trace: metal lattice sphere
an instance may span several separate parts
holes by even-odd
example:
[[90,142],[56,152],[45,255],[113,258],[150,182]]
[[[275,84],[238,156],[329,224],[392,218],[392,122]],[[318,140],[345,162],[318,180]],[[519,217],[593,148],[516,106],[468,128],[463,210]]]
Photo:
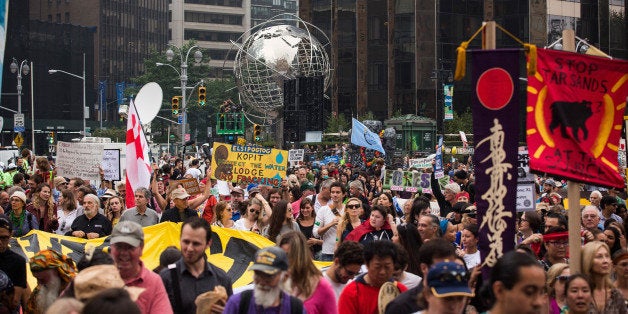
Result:
[[292,79],[298,76],[323,76],[325,90],[329,83],[330,66],[328,56],[322,44],[307,30],[301,29],[291,25],[276,25],[260,29],[247,38],[239,49],[235,57],[234,70],[237,86],[243,102],[260,112],[275,111],[283,106],[283,86],[284,80]]

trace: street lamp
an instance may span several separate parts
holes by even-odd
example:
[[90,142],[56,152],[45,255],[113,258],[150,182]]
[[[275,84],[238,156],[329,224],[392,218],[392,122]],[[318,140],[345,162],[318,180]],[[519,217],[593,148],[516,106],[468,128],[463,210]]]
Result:
[[[17,73],[17,87],[18,105],[17,110],[19,115],[21,112],[21,106],[22,86],[21,82],[22,78],[22,74],[27,76],[30,72],[30,68],[27,60],[23,60],[18,67],[17,61],[14,57],[11,64],[10,65],[10,69],[11,73]],[[20,71],[17,70],[20,69]]]
[[53,74],[58,72],[61,73],[80,79],[83,81],[83,113],[82,112],[83,118],[83,137],[87,136],[86,135],[86,120],[85,116],[86,100],[86,86],[85,65],[85,53],[83,53],[83,72],[82,76],[64,71],[62,70],[52,69],[48,70],[48,74]]
[[[165,63],[156,63],[157,66],[168,66],[172,68],[179,75],[180,79],[180,84],[182,93],[180,111],[181,109],[181,143],[184,147],[185,140],[186,114],[186,98],[188,75],[187,76],[188,60],[191,50],[197,49],[194,53],[193,57],[196,65],[200,64],[203,56],[201,51],[197,45],[190,47],[184,57],[182,53],[181,48],[174,46],[178,51],[180,59],[180,71],[176,69],[173,65]],[[166,58],[169,63],[175,58],[175,53],[170,47],[166,52]]]

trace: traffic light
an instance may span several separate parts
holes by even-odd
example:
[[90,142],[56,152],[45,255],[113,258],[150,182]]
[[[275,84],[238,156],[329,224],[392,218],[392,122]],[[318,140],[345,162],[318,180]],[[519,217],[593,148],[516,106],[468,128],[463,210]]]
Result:
[[171,100],[172,110],[172,115],[175,116],[179,113],[180,103],[180,97],[182,96],[173,96]]
[[200,106],[204,106],[206,103],[206,87],[204,86],[200,86],[198,89],[198,103]]
[[53,132],[49,132],[48,139],[49,144],[54,144],[55,140],[55,133]]
[[253,127],[253,134],[255,141],[259,141],[260,140],[261,130],[261,126],[257,124],[254,124]]

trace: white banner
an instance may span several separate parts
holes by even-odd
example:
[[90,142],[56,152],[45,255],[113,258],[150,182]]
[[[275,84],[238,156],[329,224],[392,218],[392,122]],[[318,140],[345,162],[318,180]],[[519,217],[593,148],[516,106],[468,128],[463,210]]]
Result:
[[408,168],[424,169],[425,168],[432,168],[433,158],[419,158],[415,159],[409,159],[408,162]]
[[304,149],[290,149],[289,152],[288,161],[290,162],[294,162],[303,161],[304,159]]
[[102,168],[104,172],[104,180],[115,181],[121,181],[120,160],[120,149],[104,149],[103,152]]
[[99,167],[101,166],[103,159],[104,144],[96,143],[85,143],[63,142],[58,142],[57,147],[57,156],[56,160],[57,172],[58,175],[70,178],[75,177],[79,177],[85,180],[99,180]]

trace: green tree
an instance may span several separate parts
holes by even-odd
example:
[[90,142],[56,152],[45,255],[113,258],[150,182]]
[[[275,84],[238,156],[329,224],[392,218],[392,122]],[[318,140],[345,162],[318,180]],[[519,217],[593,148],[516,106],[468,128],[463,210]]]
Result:
[[93,136],[98,137],[104,137],[109,138],[114,142],[125,142],[126,138],[126,126],[124,127],[118,127],[103,129],[95,129],[93,132]]
[[326,123],[327,126],[325,130],[325,133],[333,133],[346,132],[350,129],[350,125],[347,119],[343,113],[341,113],[336,115],[332,114],[328,116]]
[[445,126],[445,133],[449,134],[458,133],[463,130],[467,134],[472,134],[473,130],[472,114],[469,108],[463,113],[461,115],[454,111],[453,116],[453,120],[445,121],[444,128]]
[[[200,49],[203,54],[203,59],[199,65],[194,64],[194,54],[195,48],[190,53],[188,59],[188,74],[187,87],[195,87],[193,91],[188,89],[186,99],[187,120],[190,134],[199,141],[205,141],[208,126],[215,127],[215,115],[223,101],[230,98],[237,102],[237,91],[233,77],[219,78],[210,78],[211,69],[208,64],[210,60],[206,51]],[[171,62],[167,60],[165,52],[153,51],[144,62],[145,73],[132,79],[137,88],[128,88],[124,91],[126,96],[136,95],[140,87],[149,82],[157,82],[163,90],[163,100],[158,116],[176,121],[177,117],[172,117],[171,100],[173,96],[181,95],[181,90],[173,87],[181,87],[179,74],[181,62],[180,53],[185,55],[189,49],[195,45],[195,41],[189,41],[180,48],[172,48],[176,55]],[[164,130],[171,126],[171,133],[175,134],[176,140],[180,142],[180,132],[175,132],[177,125],[157,117],[152,123],[152,130]],[[206,106],[198,106],[198,89],[202,80],[207,89],[207,97]],[[166,142],[167,131],[157,132],[162,133],[153,137],[154,142]],[[173,66],[157,66],[157,63],[168,64]]]

